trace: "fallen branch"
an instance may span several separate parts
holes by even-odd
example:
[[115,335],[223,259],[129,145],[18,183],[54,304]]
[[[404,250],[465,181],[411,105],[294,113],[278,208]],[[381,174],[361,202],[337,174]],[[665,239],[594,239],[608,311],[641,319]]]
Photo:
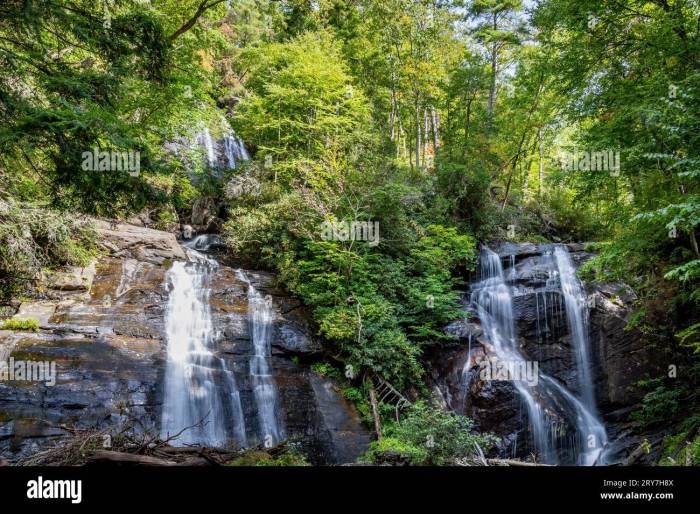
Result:
[[486,459],[487,465],[498,466],[503,466],[526,467],[548,467],[552,465],[539,463],[523,461],[519,460],[511,459],[499,459],[493,458],[491,459]]

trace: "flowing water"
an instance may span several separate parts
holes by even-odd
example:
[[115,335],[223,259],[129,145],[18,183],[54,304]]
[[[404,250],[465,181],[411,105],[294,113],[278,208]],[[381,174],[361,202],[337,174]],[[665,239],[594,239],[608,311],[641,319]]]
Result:
[[575,270],[569,253],[564,247],[555,247],[554,253],[565,304],[568,325],[575,351],[580,392],[584,404],[591,410],[595,410],[595,404],[589,357],[589,337],[588,310],[582,286],[575,274]]
[[264,297],[252,284],[248,277],[242,270],[237,270],[237,276],[248,285],[248,312],[250,332],[254,349],[254,353],[250,359],[249,371],[253,387],[258,416],[259,432],[262,442],[268,447],[275,444],[284,438],[283,430],[279,421],[277,390],[272,374],[270,360],[271,353],[270,342],[272,331],[272,305],[270,297]]
[[226,134],[223,140],[224,151],[227,161],[228,167],[232,169],[236,167],[239,162],[250,159],[248,152],[242,140],[234,134]]
[[[249,160],[250,156],[243,140],[230,130],[226,121],[224,119],[222,124],[228,132],[223,135],[221,142],[213,140],[209,128],[205,127],[202,131],[197,134],[197,143],[204,149],[207,163],[210,168],[217,167],[226,167],[230,169],[236,168],[242,161]],[[217,156],[217,147],[220,143],[223,150],[224,163],[219,163]]]
[[[533,446],[540,461],[553,464],[562,462],[589,465],[600,463],[602,450],[607,443],[606,431],[596,415],[588,354],[588,330],[586,304],[581,285],[575,277],[573,266],[565,247],[555,247],[553,259],[547,254],[544,261],[550,265],[547,289],[560,286],[564,299],[567,318],[577,359],[577,368],[581,394],[580,399],[555,379],[539,371],[537,384],[530,384],[523,380],[512,381],[526,407]],[[513,308],[513,291],[506,278],[500,256],[485,246],[481,253],[478,280],[472,285],[471,303],[475,308],[488,343],[487,354],[501,362],[524,366],[527,362],[519,347]],[[515,278],[515,259],[511,254],[508,280]],[[550,300],[551,317],[560,315],[556,302]],[[542,297],[546,325],[548,314],[546,290]],[[539,319],[540,298],[536,296]],[[541,329],[538,321],[538,338]]]
[[209,130],[206,126],[203,131],[198,135],[197,139],[199,144],[203,146],[206,152],[207,163],[211,167],[215,166],[217,161],[214,146],[213,140]]
[[214,259],[195,250],[188,249],[192,262],[175,261],[167,273],[167,280],[170,291],[165,318],[168,360],[166,370],[164,401],[161,423],[161,438],[167,438],[179,434],[173,445],[203,445],[215,447],[223,447],[229,445],[246,446],[246,438],[243,412],[239,393],[233,373],[228,370],[224,360],[213,353],[217,337],[213,324],[209,303],[210,283],[218,264]]

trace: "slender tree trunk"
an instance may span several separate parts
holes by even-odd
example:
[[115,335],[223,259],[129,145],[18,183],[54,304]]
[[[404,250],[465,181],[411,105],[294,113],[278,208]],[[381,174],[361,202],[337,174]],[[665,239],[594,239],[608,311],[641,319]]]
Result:
[[439,130],[439,118],[436,111],[434,107],[431,107],[431,120],[433,140],[433,144],[434,152],[437,150],[439,143],[438,128]]
[[696,257],[700,257],[700,252],[698,247],[698,243],[696,237],[694,228],[691,228],[689,232],[691,246],[696,256]]
[[415,160],[417,169],[420,169],[421,163],[420,155],[421,141],[421,130],[420,113],[418,96],[416,94],[415,103],[415,128],[416,130],[415,135],[416,139],[415,144],[415,150],[416,158]]
[[[492,45],[491,54],[491,80],[487,107],[488,121],[488,128],[490,132],[492,126],[494,110],[495,110],[496,94],[497,72],[498,44],[495,40]],[[494,32],[498,30],[497,23],[497,15],[495,12],[493,15],[492,27]]]
[[538,132],[538,143],[539,177],[538,192],[538,196],[541,202],[542,197],[543,183],[544,172],[543,151],[543,145],[541,136]]
[[519,145],[516,154],[513,158],[511,172],[509,175],[502,205],[500,210],[504,211],[509,195],[513,178],[515,174],[519,160],[520,155],[525,139],[527,131],[528,130],[524,131],[519,143]]
[[430,148],[429,126],[428,109],[426,106],[423,111],[423,153],[424,157],[423,159],[425,167],[426,162],[426,158],[428,155]]
[[405,131],[401,128],[402,141],[403,151],[403,158],[406,159],[407,155],[407,135]]
[[376,394],[371,378],[368,382],[369,388],[369,393],[372,410],[375,429],[378,441],[382,438],[382,430],[380,418],[379,414],[378,403],[376,398]]
[[395,77],[395,67],[392,59],[391,82],[391,102],[390,127],[390,138],[393,143],[395,136],[395,125],[397,112],[396,105]]

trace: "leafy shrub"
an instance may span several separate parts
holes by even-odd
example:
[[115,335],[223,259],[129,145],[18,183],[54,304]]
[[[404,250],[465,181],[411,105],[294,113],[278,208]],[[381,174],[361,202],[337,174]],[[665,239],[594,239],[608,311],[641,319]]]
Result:
[[456,459],[472,456],[478,453],[477,444],[485,452],[497,442],[497,438],[490,434],[478,434],[473,432],[473,421],[467,417],[449,413],[420,401],[412,405],[400,422],[386,426],[386,438],[372,444],[366,457],[375,461],[380,453],[387,450],[396,451],[409,458],[411,463],[417,465],[442,465],[454,463]]
[[323,376],[336,378],[340,378],[341,374],[339,370],[328,363],[323,362],[312,363],[311,367],[315,372]]
[[93,243],[95,236],[88,223],[56,210],[33,206],[20,207],[15,201],[0,199],[0,278],[4,279],[1,294],[10,294],[17,283],[26,283],[34,278],[43,267],[51,267],[59,265],[85,265],[96,254]]
[[639,382],[637,386],[650,390],[644,397],[641,403],[641,407],[632,413],[632,418],[647,425],[674,419],[681,411],[682,404],[681,399],[687,394],[683,387],[674,387],[664,384],[663,379],[657,378],[656,379],[644,380]]
[[25,319],[12,318],[4,320],[0,328],[0,329],[5,330],[27,331],[31,331],[36,332],[39,328],[39,322],[35,319],[31,318]]

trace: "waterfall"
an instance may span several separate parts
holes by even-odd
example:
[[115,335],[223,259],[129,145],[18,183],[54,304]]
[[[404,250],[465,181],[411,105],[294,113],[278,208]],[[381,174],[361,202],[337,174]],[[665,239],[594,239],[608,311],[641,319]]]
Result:
[[161,423],[161,437],[164,439],[182,432],[172,445],[204,445],[214,447],[225,447],[231,440],[239,446],[246,446],[245,427],[239,392],[233,374],[228,370],[224,360],[216,356],[212,351],[216,338],[209,303],[211,278],[218,265],[215,260],[194,250],[187,250],[194,262],[174,261],[166,276],[170,292],[165,317],[165,330],[167,342],[167,357],[164,399]]
[[595,409],[595,403],[588,351],[589,345],[589,336],[588,313],[585,296],[581,285],[575,274],[575,270],[569,253],[566,248],[557,246],[554,250],[554,254],[561,284],[561,288],[564,298],[568,324],[575,352],[581,397],[587,407],[591,410]]
[[203,146],[206,152],[207,163],[211,168],[215,165],[217,161],[212,138],[209,130],[206,126],[204,129],[197,137],[199,144]]
[[227,159],[228,167],[232,169],[235,168],[240,161],[250,159],[248,152],[242,140],[234,134],[226,134],[223,140],[225,154]]
[[[480,259],[480,281],[472,286],[471,303],[475,306],[486,337],[498,359],[507,362],[525,363],[525,359],[520,353],[517,345],[511,292],[504,279],[502,264],[499,255],[484,246]],[[545,414],[529,386],[521,381],[516,380],[512,382],[526,405],[535,448],[543,461],[553,463],[556,458],[545,428]]]
[[[513,380],[513,384],[526,406],[534,447],[542,462],[554,464],[564,458],[581,465],[592,465],[600,462],[603,449],[607,443],[606,431],[596,415],[593,401],[581,400],[555,379],[539,371],[537,384],[529,384],[521,380]],[[485,246],[481,251],[478,281],[472,285],[471,302],[475,307],[489,345],[487,350],[500,361],[525,365],[526,359],[519,349],[513,309],[513,293],[505,278],[500,256]],[[557,247],[555,253],[558,271],[553,270],[542,297],[546,323],[548,308],[545,295],[554,287],[561,287],[570,329],[576,352],[588,370],[588,354],[587,313],[583,313],[585,306],[582,287],[575,277],[570,259],[564,249]],[[589,372],[578,378],[585,383],[593,398]],[[550,302],[551,318],[559,317],[558,303]],[[509,278],[516,278],[514,258],[511,254]],[[549,268],[555,267],[550,255],[545,257]],[[539,316],[539,292],[535,292],[536,308]]]
[[[222,117],[222,125],[224,132],[221,140],[214,141],[208,127],[204,127],[196,136],[197,143],[205,150],[206,158],[208,166],[213,168],[217,166],[232,169],[236,168],[242,161],[251,159],[249,153],[242,139],[233,132],[227,122]],[[225,163],[219,163],[217,156],[217,148],[220,144],[225,158]]]
[[277,389],[272,375],[270,362],[271,350],[272,307],[270,298],[264,296],[256,289],[243,271],[238,269],[237,274],[242,281],[248,285],[248,313],[250,332],[255,354],[251,356],[249,371],[254,391],[254,395],[257,408],[260,436],[266,447],[274,445],[284,438],[284,434],[278,418],[278,406]]
[[[607,435],[597,413],[589,354],[590,341],[589,334],[589,317],[586,299],[582,285],[576,277],[574,266],[567,248],[562,246],[558,246],[553,250],[559,275],[560,283],[565,305],[568,326],[575,352],[580,393],[581,397],[589,417],[584,420],[587,425],[588,434],[597,440],[596,449],[604,447],[607,443]],[[587,458],[593,461],[599,456],[597,452],[591,451]]]

